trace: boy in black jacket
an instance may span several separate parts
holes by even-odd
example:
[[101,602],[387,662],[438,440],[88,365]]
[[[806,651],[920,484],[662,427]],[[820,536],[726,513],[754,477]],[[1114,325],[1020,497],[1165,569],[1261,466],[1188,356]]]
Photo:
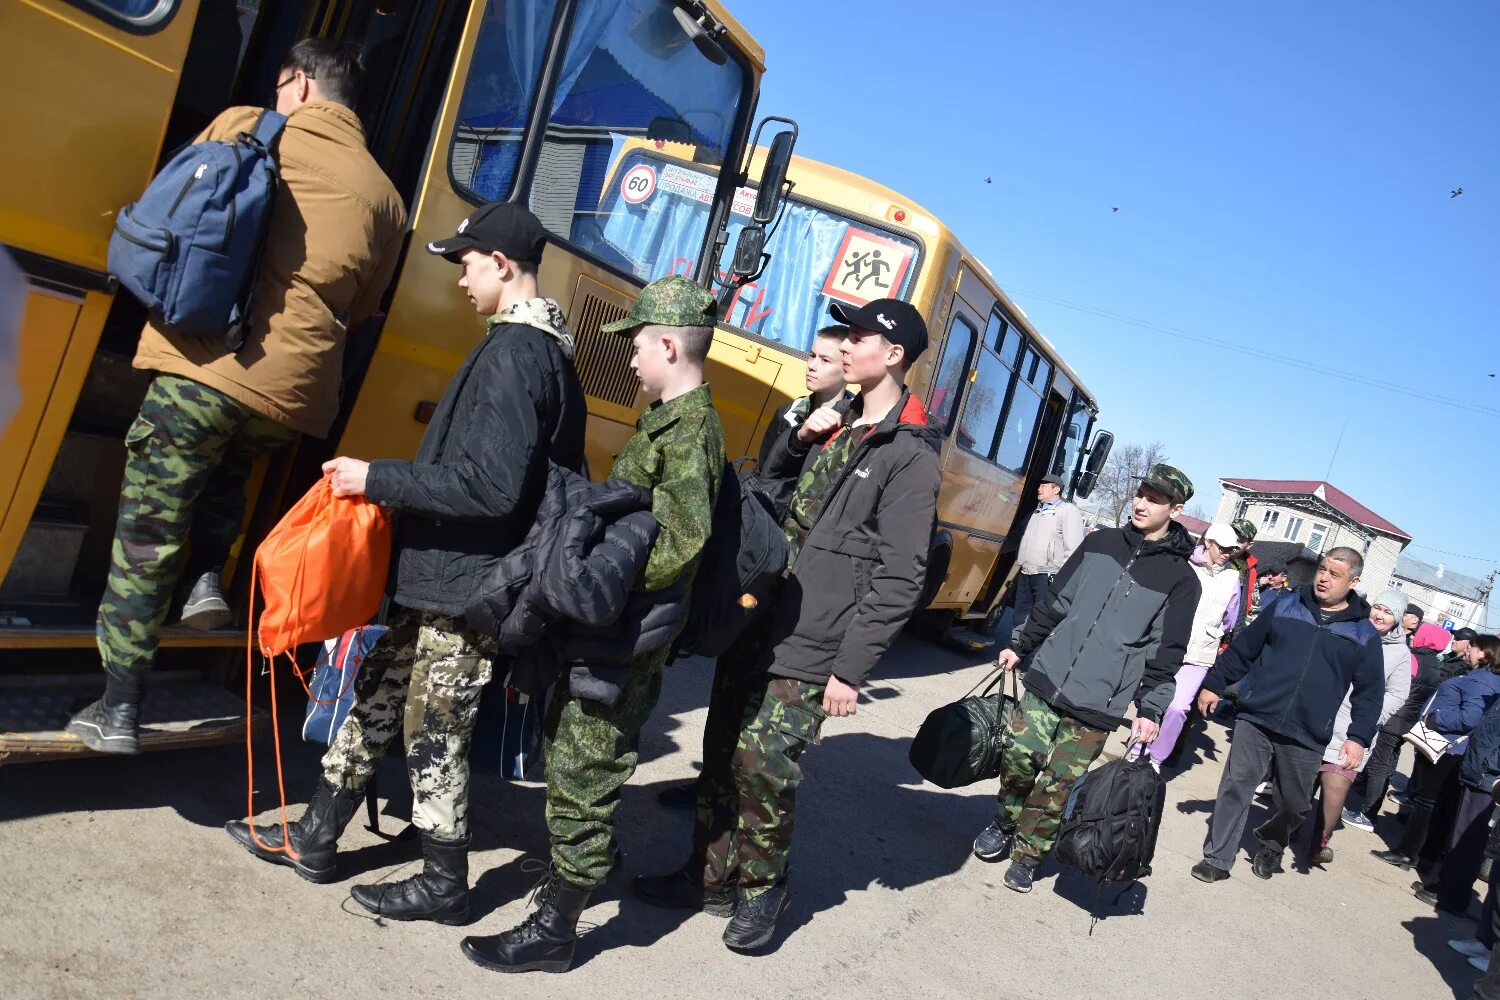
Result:
[[[230,822],[226,830],[255,856],[292,867],[315,883],[335,879],[336,841],[364,795],[375,765],[404,727],[407,763],[414,796],[412,821],[421,833],[425,868],[405,881],[354,887],[351,895],[371,912],[396,920],[468,921],[467,816],[468,754],[481,691],[492,675],[493,638],[466,628],[461,617],[476,589],[501,557],[522,540],[536,515],[551,461],[574,471],[582,469],[586,410],[582,389],[573,367],[573,341],[557,303],[538,296],[537,269],[545,243],[545,232],[533,213],[516,204],[492,203],[475,210],[452,238],[428,245],[428,251],[464,267],[459,283],[489,329],[452,379],[422,438],[414,461],[336,458],[323,465],[335,496],[365,498],[399,513],[391,564],[391,629],[361,666],[354,704],[323,759],[323,776],[301,820],[289,827]],[[283,849],[285,832],[295,855]]]
[[835,304],[832,315],[850,328],[840,348],[846,381],[862,390],[845,408],[829,404],[810,413],[788,442],[790,460],[799,462],[818,441],[822,446],[801,475],[785,525],[795,550],[785,586],[766,618],[764,653],[730,684],[716,685],[714,697],[744,704],[736,743],[723,742],[721,759],[704,760],[692,853],[685,868],[666,875],[636,879],[636,895],[657,906],[697,909],[733,917],[722,938],[735,951],[752,951],[767,944],[787,903],[787,873],[802,752],[817,739],[824,718],[855,715],[859,688],[916,608],[924,578],[939,479],[936,434],[921,403],[903,386],[905,372],[927,346],[926,324],[912,305],[884,298],[853,310]]

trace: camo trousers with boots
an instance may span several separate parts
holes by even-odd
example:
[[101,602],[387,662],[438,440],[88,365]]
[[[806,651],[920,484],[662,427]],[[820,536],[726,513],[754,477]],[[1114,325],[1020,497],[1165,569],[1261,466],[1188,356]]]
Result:
[[367,785],[377,763],[398,734],[404,732],[407,767],[413,793],[412,823],[420,830],[442,840],[459,840],[468,833],[469,753],[482,689],[492,676],[493,638],[460,628],[455,617],[401,607],[392,618],[390,628],[363,663],[355,687],[355,702],[322,760],[324,778],[337,788],[358,792]]

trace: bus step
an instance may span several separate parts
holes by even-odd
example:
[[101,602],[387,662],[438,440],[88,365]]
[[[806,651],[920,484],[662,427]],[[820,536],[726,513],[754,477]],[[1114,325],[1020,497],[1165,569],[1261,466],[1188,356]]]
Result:
[[[64,729],[71,715],[101,693],[98,675],[86,679],[64,676],[6,676],[0,684],[0,765],[98,755]],[[158,682],[154,677],[148,684],[142,708],[140,744],[141,752],[232,744],[245,740],[245,703],[221,686],[197,679],[175,679]],[[257,708],[252,719],[257,731],[268,721],[268,713]]]
[[944,643],[965,652],[984,652],[994,647],[996,643],[993,637],[975,629],[961,625],[955,625],[946,630],[943,636]]

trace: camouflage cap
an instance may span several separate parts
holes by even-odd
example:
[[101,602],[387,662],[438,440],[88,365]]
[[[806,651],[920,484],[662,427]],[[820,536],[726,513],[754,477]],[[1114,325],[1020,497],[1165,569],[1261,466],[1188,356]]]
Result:
[[1243,539],[1250,541],[1254,541],[1257,534],[1257,529],[1253,523],[1247,519],[1240,518],[1233,521],[1231,525],[1237,537]]
[[1155,464],[1142,480],[1142,484],[1153,487],[1169,497],[1174,504],[1187,502],[1194,494],[1194,489],[1190,479],[1177,468],[1164,464]]
[[705,288],[681,276],[669,276],[652,282],[643,289],[625,318],[602,325],[601,330],[607,333],[625,333],[645,324],[685,327],[714,326],[717,314],[717,302]]

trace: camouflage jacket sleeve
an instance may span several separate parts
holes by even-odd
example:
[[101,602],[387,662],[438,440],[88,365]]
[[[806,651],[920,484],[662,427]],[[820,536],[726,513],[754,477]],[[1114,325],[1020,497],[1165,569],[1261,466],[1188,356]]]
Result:
[[711,532],[713,511],[725,460],[721,436],[710,431],[701,420],[681,421],[658,444],[661,455],[657,479],[652,488],[652,513],[661,527],[642,575],[641,586],[648,591],[660,590],[673,584],[698,558]]

